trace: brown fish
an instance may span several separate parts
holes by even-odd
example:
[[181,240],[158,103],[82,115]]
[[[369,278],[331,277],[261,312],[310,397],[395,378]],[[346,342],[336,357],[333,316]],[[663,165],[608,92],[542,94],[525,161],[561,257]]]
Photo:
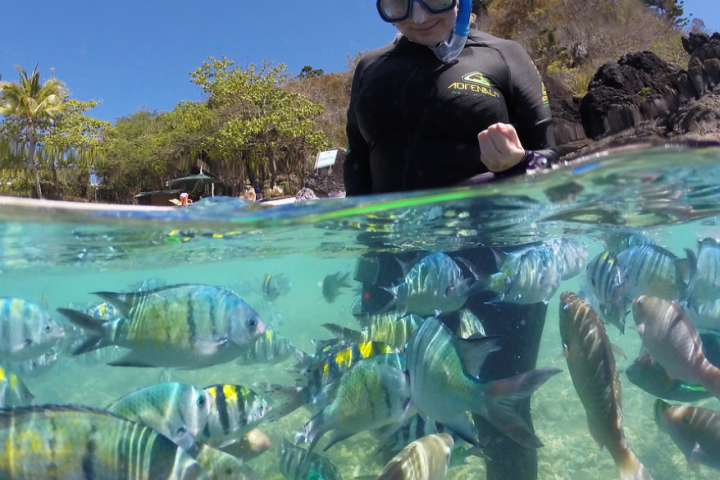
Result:
[[573,384],[586,411],[587,423],[592,436],[601,448],[605,447],[611,455],[619,471],[621,480],[651,480],[651,476],[629,448],[622,429],[622,402],[619,376],[611,345],[603,325],[598,316],[584,299],[571,292],[561,293],[560,311],[560,330],[564,351]]
[[444,480],[447,474],[453,443],[452,437],[444,432],[423,437],[409,444],[389,462],[378,476],[376,480]]
[[699,383],[720,400],[720,370],[707,360],[702,351],[702,342],[696,329],[682,307],[675,302],[655,297],[643,295],[633,300],[633,316],[644,347],[650,354],[666,371],[671,378],[690,383]]
[[686,457],[690,465],[695,468],[699,463],[715,469],[720,469],[720,412],[702,408],[686,406],[672,406],[663,401],[658,399],[654,406],[655,419],[660,429],[668,433],[674,442]]

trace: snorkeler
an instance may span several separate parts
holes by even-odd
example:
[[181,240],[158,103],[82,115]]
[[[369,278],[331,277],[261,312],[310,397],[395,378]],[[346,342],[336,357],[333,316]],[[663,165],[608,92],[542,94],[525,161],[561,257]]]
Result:
[[[400,34],[389,44],[366,54],[359,62],[354,76],[347,125],[348,149],[344,167],[345,188],[348,196],[447,187],[546,168],[558,159],[547,96],[540,76],[525,50],[516,42],[500,39],[474,29],[463,35],[470,24],[470,0],[378,0],[377,7],[382,19],[395,25]],[[523,304],[493,301],[495,292],[473,292],[464,305],[481,319],[488,335],[503,336],[501,350],[492,354],[480,373],[485,381],[509,377],[535,368],[547,309],[546,303]],[[474,416],[487,457],[487,479],[537,479],[537,450],[519,446],[480,417]],[[361,313],[377,313],[394,300],[388,291],[404,274],[395,257],[410,262],[418,252],[405,252],[400,255],[372,251],[358,260],[354,278],[363,284]],[[449,254],[457,260],[460,256],[480,271],[498,271],[494,254],[490,248],[472,248]],[[452,329],[456,329],[459,320],[457,311],[439,316]],[[522,404],[521,416],[531,425],[529,400]],[[474,15],[479,12],[481,2],[473,2]],[[464,270],[464,277],[471,277],[471,272]]]

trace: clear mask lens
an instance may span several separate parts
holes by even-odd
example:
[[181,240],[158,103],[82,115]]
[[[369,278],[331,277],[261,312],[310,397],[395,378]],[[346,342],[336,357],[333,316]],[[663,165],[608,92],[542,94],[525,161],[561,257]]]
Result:
[[413,2],[419,2],[430,14],[438,14],[447,12],[457,5],[457,0],[378,0],[377,4],[377,8],[380,15],[386,22],[399,22],[405,20],[410,16]]

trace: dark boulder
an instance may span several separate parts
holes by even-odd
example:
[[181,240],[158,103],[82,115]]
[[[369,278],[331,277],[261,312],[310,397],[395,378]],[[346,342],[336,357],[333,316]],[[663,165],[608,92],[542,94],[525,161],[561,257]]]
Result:
[[675,134],[695,134],[700,135],[717,134],[717,137],[720,141],[720,92],[705,96],[694,102],[682,108],[671,116],[668,122],[668,130]]

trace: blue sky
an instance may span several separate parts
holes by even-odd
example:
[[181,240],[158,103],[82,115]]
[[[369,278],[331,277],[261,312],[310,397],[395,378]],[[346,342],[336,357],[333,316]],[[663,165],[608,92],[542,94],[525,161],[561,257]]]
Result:
[[[200,92],[187,75],[211,55],[217,57],[224,55],[241,65],[262,63],[264,57],[276,63],[283,63],[296,75],[305,64],[331,72],[344,70],[347,55],[381,46],[393,38],[395,29],[378,18],[374,0],[261,0],[253,2],[246,0],[100,0],[42,0],[35,2],[7,0],[1,9],[3,29],[0,33],[0,73],[6,81],[17,80],[16,64],[30,71],[38,62],[44,79],[52,66],[56,77],[66,82],[74,98],[103,100],[103,104],[90,112],[92,116],[111,121],[140,109],[169,110],[180,100],[200,100]],[[720,31],[720,17],[717,13],[717,0],[685,0],[685,12],[704,20],[708,28]]]

